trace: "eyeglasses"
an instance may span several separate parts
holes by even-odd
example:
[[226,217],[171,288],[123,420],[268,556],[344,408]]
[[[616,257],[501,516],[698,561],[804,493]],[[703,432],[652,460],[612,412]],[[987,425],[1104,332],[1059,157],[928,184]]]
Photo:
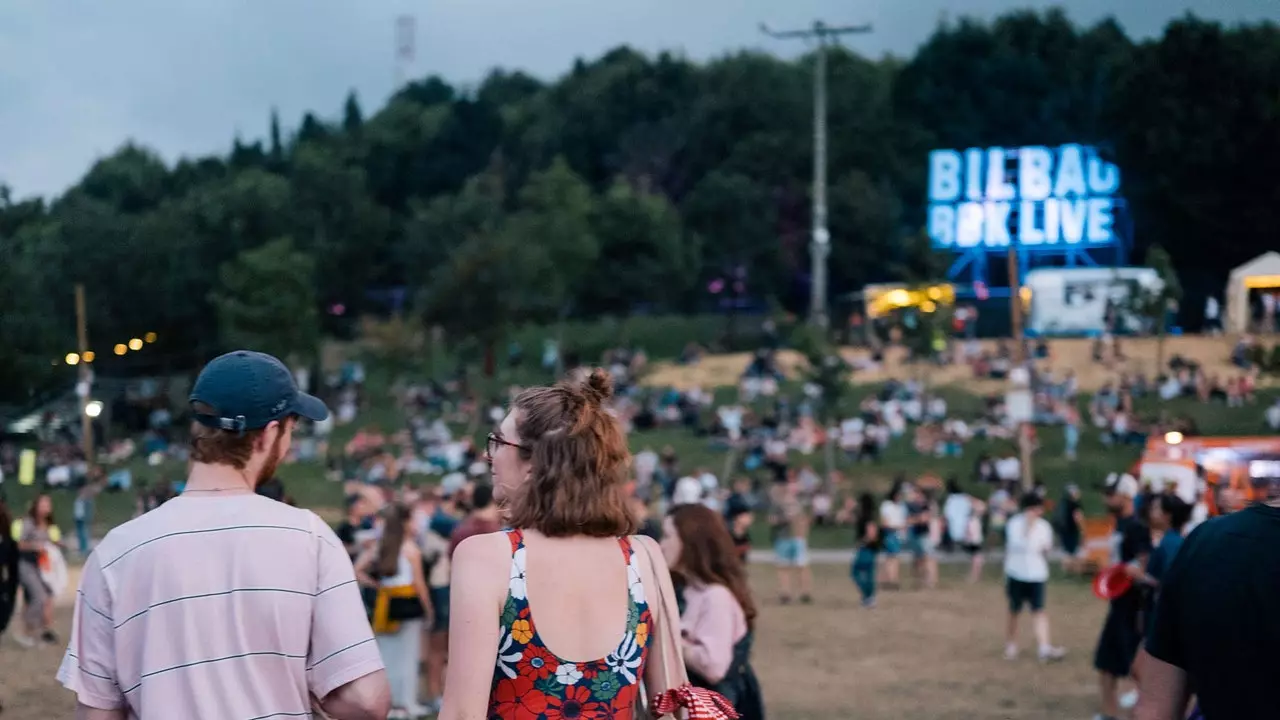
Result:
[[525,446],[505,440],[491,431],[487,436],[486,453],[490,458],[494,457],[498,449],[502,446],[507,446],[522,449],[527,449]]

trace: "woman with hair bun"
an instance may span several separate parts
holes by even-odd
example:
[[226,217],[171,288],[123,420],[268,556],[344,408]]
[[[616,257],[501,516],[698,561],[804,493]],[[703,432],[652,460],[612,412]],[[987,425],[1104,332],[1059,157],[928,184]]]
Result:
[[679,627],[680,617],[666,618],[662,609],[676,607],[669,572],[655,541],[634,534],[637,525],[627,492],[630,458],[623,429],[605,406],[612,394],[612,382],[605,370],[595,369],[552,386],[527,388],[514,398],[508,414],[489,436],[485,455],[491,466],[495,499],[503,505],[508,531],[471,536],[457,547],[453,560],[450,633],[451,649],[441,719],[450,720],[477,718],[632,718],[643,680],[649,693],[665,692],[671,674],[661,664],[665,652],[679,658],[679,648],[662,648],[664,622]]

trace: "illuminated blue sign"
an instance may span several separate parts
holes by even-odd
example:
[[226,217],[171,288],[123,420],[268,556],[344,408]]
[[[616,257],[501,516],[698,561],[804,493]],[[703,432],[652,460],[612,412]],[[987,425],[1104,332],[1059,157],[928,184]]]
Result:
[[1121,245],[1116,217],[1125,205],[1119,194],[1122,177],[1117,166],[1102,159],[1093,147],[1070,144],[1056,148],[1040,147],[939,150],[930,153],[929,167],[927,231],[935,248],[967,253],[1004,251],[1014,244],[1024,251],[1042,250],[1075,256],[1079,251]]

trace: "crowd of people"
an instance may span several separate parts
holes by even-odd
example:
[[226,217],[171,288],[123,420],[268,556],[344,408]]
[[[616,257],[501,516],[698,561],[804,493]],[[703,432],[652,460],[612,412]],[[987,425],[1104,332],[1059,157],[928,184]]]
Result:
[[[661,544],[636,531],[644,524],[633,497],[626,437],[607,404],[613,390],[608,374],[599,369],[553,386],[526,388],[516,395],[480,455],[489,475],[430,491],[384,477],[351,482],[345,518],[334,531],[311,514],[260,493],[292,448],[294,428],[300,420],[323,421],[329,413],[318,399],[300,392],[285,367],[269,356],[239,351],[210,362],[194,386],[189,472],[178,495],[108,533],[86,560],[59,680],[78,696],[80,718],[301,716],[318,708],[333,718],[418,717],[435,711],[441,718],[550,718],[629,717],[646,704],[655,718],[682,707],[698,718],[763,718],[763,705],[749,660],[756,610],[729,524],[702,503],[678,505],[660,519]],[[48,519],[52,506],[44,497],[31,516]]]
[[[920,588],[935,586],[940,550],[967,553],[970,581],[980,578],[989,542],[1002,542],[1009,608],[1006,656],[1018,656],[1018,617],[1029,609],[1041,661],[1060,660],[1063,650],[1050,642],[1045,587],[1050,549],[1060,545],[1069,571],[1078,565],[1084,533],[1078,488],[1053,503],[1042,486],[1022,493],[1020,459],[1011,454],[975,458],[974,481],[964,490],[956,479],[899,477],[881,501],[867,492],[855,496],[839,471],[819,473],[808,459],[830,442],[850,459],[872,463],[908,434],[917,453],[932,457],[961,457],[972,437],[1012,438],[1002,401],[994,398],[979,417],[959,417],[941,396],[912,381],[891,384],[861,401],[852,415],[827,427],[817,420],[823,398],[810,387],[784,392],[771,350],[762,350],[743,376],[737,399],[726,401],[698,388],[649,390],[634,383],[637,354],[615,353],[611,371],[594,370],[589,380],[548,388],[515,388],[505,397],[479,401],[461,381],[394,388],[407,419],[405,430],[389,434],[366,426],[341,447],[327,443],[334,420],[304,416],[254,489],[271,499],[290,501],[273,472],[280,461],[327,458],[331,479],[343,481],[346,515],[336,530],[373,635],[397,715],[413,717],[449,708],[451,616],[456,615],[457,552],[464,540],[512,527],[497,508],[511,504],[503,494],[500,457],[513,454],[524,464],[556,464],[564,472],[591,473],[562,456],[538,456],[526,429],[509,426],[530,396],[555,391],[563,427],[570,407],[586,412],[641,448],[618,488],[626,519],[613,524],[661,542],[692,627],[712,615],[689,583],[727,587],[742,620],[704,627],[701,647],[683,646],[689,674],[727,694],[759,699],[748,677],[725,684],[725,668],[748,668],[754,604],[741,577],[725,575],[724,567],[741,567],[751,546],[750,531],[757,517],[766,517],[776,558],[781,602],[811,602],[808,539],[814,525],[849,526],[857,548],[850,573],[866,607],[875,607],[879,590],[901,588],[903,559]],[[1143,632],[1128,621],[1148,624],[1154,589],[1176,547],[1154,551],[1205,514],[1168,494],[1146,495],[1116,477],[1108,497],[1128,497],[1131,510],[1124,516],[1123,500],[1112,506],[1121,520],[1115,561],[1131,566],[1137,599],[1113,606],[1094,662],[1102,675],[1103,718],[1115,716],[1118,680],[1128,676]],[[49,496],[42,496],[11,529],[21,548],[17,575],[25,596],[21,643],[55,642],[48,587],[31,571],[34,547],[62,543]],[[494,599],[504,621],[495,652],[511,655],[545,652],[544,663],[558,658],[524,637],[529,601],[516,602],[517,557],[559,546],[556,534],[537,531],[509,537],[505,557],[494,548],[479,562],[510,567],[506,599]],[[1147,433],[1183,426],[1168,417],[1137,423],[1132,400],[1154,390],[1139,377],[1124,377],[1094,394],[1086,412],[1105,442],[1142,443]],[[1074,455],[1082,428],[1074,376],[1036,373],[1033,382],[1038,424],[1062,424],[1067,454]],[[645,432],[662,426],[681,428],[734,458],[724,482],[710,467],[685,465],[672,448],[643,447]],[[515,707],[554,701],[537,682],[560,676],[512,667],[488,689]],[[78,551],[87,556],[94,499],[99,492],[123,489],[119,483],[98,474],[81,484],[74,501]],[[188,480],[137,484],[137,518],[203,489]],[[336,397],[346,408],[336,422],[357,423],[364,402],[362,372],[338,381]],[[628,623],[632,644],[599,661],[625,678],[634,652],[645,658],[639,623]],[[200,467],[199,431],[190,447],[174,442],[162,451]],[[487,421],[498,428],[480,448],[458,426],[478,427]],[[695,538],[684,518],[713,519],[714,538]],[[65,453],[74,469],[74,447],[63,442],[46,453],[55,466]],[[629,575],[643,569],[632,542],[623,548]],[[739,617],[717,590],[717,618]],[[682,558],[680,547],[718,553],[713,559]],[[580,701],[604,703],[593,684]],[[1127,517],[1141,517],[1140,530],[1129,531]],[[539,510],[555,517],[553,503]],[[533,691],[519,680],[532,677]]]

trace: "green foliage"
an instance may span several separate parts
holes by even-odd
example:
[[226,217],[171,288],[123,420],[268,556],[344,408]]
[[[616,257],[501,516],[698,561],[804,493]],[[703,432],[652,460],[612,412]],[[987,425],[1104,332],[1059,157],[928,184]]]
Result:
[[852,368],[839,352],[838,346],[828,340],[822,331],[807,324],[796,327],[791,334],[791,346],[805,356],[806,364],[802,377],[805,382],[812,383],[822,390],[819,407],[819,419],[827,424],[838,419],[843,398],[849,394]]
[[[20,241],[22,261],[0,271],[5,299],[39,297],[27,311],[0,320],[0,345],[40,358],[71,341],[71,285],[86,284],[91,343],[110,343],[152,330],[162,338],[149,352],[183,364],[226,343],[210,299],[222,288],[219,267],[277,238],[293,237],[294,251],[313,258],[313,310],[342,304],[344,319],[324,313],[322,331],[341,334],[363,313],[387,314],[387,290],[422,299],[423,320],[448,327],[451,340],[519,334],[526,325],[568,318],[575,329],[606,316],[704,313],[725,298],[706,292],[709,281],[741,277],[745,299],[801,315],[806,308],[812,155],[812,55],[794,61],[745,51],[699,64],[672,54],[646,55],[625,47],[575,65],[548,84],[517,72],[494,71],[472,90],[430,76],[410,82],[380,108],[362,107],[353,93],[301,118],[264,117],[263,139],[236,138],[225,155],[185,159],[170,167],[144,146],[128,144],[93,164],[79,183],[51,202],[14,202],[12,191],[0,195],[0,249]],[[835,298],[879,281],[931,282],[942,276],[947,258],[922,240],[928,149],[1098,142],[1122,168],[1139,238],[1157,237],[1195,291],[1223,283],[1229,270],[1269,248],[1264,228],[1280,226],[1280,187],[1260,186],[1243,168],[1279,159],[1280,29],[1274,23],[1226,27],[1190,17],[1174,21],[1161,37],[1134,44],[1113,21],[1077,27],[1061,12],[1018,11],[987,22],[968,20],[940,26],[912,57],[872,60],[836,47],[829,56],[830,291]],[[721,342],[731,323],[724,317],[696,325],[685,338],[655,331],[651,348]],[[0,360],[7,383],[20,395],[40,384],[45,360]],[[620,323],[565,343],[593,349],[627,323]],[[111,373],[117,361],[98,346],[102,372]]]
[[318,314],[314,288],[315,263],[310,255],[296,250],[290,238],[279,238],[260,247],[242,252],[238,257],[219,268],[220,286],[211,298],[216,308],[223,341],[229,348],[252,348],[284,359],[292,357],[309,360],[318,347],[319,335]]

